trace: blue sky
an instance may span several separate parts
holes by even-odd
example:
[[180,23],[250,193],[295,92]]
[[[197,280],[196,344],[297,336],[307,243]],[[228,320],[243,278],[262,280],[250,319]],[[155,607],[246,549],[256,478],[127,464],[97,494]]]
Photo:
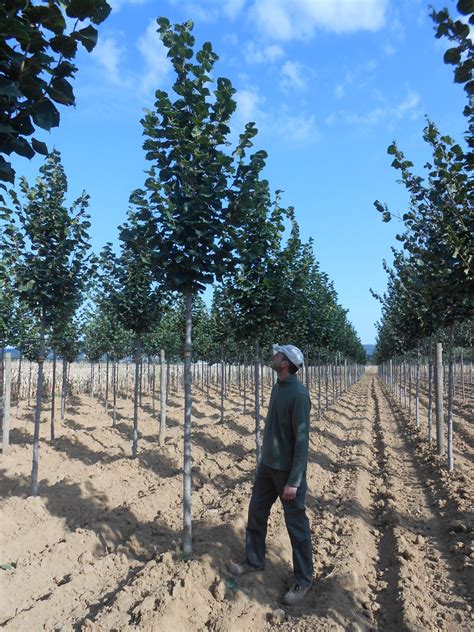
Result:
[[[461,142],[465,123],[462,113],[465,101],[462,89],[452,82],[452,68],[444,65],[441,57],[448,44],[435,39],[427,2],[416,0],[109,0],[114,11],[100,27],[99,43],[91,55],[81,52],[76,61],[79,68],[75,82],[76,108],[61,109],[61,126],[50,134],[36,135],[61,151],[68,177],[71,200],[84,189],[91,195],[92,243],[97,252],[105,242],[117,240],[117,226],[124,220],[130,192],[143,184],[145,167],[140,120],[144,108],[152,108],[155,89],[169,90],[174,77],[156,32],[155,18],[162,15],[177,23],[192,18],[197,45],[210,40],[219,56],[213,75],[229,77],[237,91],[238,109],[232,124],[236,134],[247,121],[255,121],[259,130],[254,147],[265,149],[269,155],[265,174],[273,190],[283,189],[283,204],[294,206],[303,238],[314,237],[316,258],[334,282],[340,300],[364,343],[374,343],[380,308],[368,289],[383,291],[387,282],[381,260],[391,260],[390,247],[397,244],[394,238],[400,224],[383,224],[372,203],[376,198],[388,203],[391,210],[403,210],[407,199],[385,148],[394,140],[420,169],[428,157],[421,137],[425,114],[435,121],[444,134],[451,134]],[[41,163],[41,157],[30,161],[14,160],[16,172],[34,178]],[[447,6],[456,14],[453,0],[432,1],[437,9]]]

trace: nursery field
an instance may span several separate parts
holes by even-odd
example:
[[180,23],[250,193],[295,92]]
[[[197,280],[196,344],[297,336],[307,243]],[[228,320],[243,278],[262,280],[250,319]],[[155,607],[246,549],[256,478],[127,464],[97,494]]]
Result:
[[455,398],[454,472],[427,446],[423,410],[418,432],[371,369],[318,419],[313,413],[309,456],[307,509],[313,536],[315,579],[307,598],[295,608],[283,608],[278,601],[291,582],[291,550],[280,506],[276,504],[271,514],[267,544],[266,570],[236,580],[226,571],[229,559],[242,560],[247,507],[255,468],[254,411],[243,414],[243,402],[236,387],[227,394],[224,421],[220,422],[220,395],[214,388],[209,395],[194,388],[192,445],[193,463],[193,556],[185,560],[180,552],[182,520],[183,395],[170,392],[166,443],[158,446],[158,422],[149,397],[144,396],[140,413],[140,440],[137,459],[131,459],[133,401],[118,397],[116,425],[113,429],[111,412],[86,394],[71,394],[64,421],[57,421],[55,446],[48,443],[49,401],[44,407],[41,432],[38,497],[29,497],[34,409],[21,400],[17,416],[12,412],[9,452],[1,457],[0,625],[7,631],[46,630],[122,631],[126,630],[201,631],[291,630],[306,631],[420,630],[465,631],[474,629],[473,477],[472,472],[474,433],[468,413],[473,405],[473,384],[467,384],[463,400]]

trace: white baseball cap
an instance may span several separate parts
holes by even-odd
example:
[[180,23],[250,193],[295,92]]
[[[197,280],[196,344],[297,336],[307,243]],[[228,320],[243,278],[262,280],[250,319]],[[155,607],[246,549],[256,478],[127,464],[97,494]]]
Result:
[[293,345],[273,345],[273,354],[280,352],[286,356],[295,366],[299,367],[303,364],[304,360],[304,355],[300,349]]

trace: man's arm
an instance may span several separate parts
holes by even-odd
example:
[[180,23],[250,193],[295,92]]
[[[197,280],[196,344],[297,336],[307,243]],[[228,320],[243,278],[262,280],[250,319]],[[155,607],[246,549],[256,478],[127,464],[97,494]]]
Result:
[[292,465],[287,483],[288,487],[298,488],[300,486],[307,464],[309,440],[309,433],[310,411],[311,405],[309,397],[306,393],[299,393],[296,397],[291,416],[291,422],[295,438],[295,444]]

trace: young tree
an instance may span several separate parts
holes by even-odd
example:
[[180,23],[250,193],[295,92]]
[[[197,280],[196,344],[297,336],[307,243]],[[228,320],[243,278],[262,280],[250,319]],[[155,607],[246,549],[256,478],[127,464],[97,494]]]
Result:
[[46,355],[46,334],[58,320],[69,321],[79,306],[83,289],[90,273],[88,254],[89,245],[87,231],[90,225],[86,211],[89,198],[84,192],[68,210],[65,205],[67,179],[57,151],[53,151],[40,169],[41,176],[37,180],[35,186],[30,187],[25,179],[21,179],[20,186],[25,201],[23,205],[15,193],[11,192],[19,224],[14,236],[18,255],[14,268],[14,282],[21,301],[39,322],[38,379],[36,401],[31,492],[34,497],[37,493],[38,483],[38,459],[43,377],[43,365]]
[[[154,269],[165,274],[168,289],[181,293],[185,300],[185,394],[183,552],[188,555],[192,549],[191,512],[191,411],[192,313],[193,299],[206,285],[221,277],[231,261],[233,243],[228,228],[239,223],[239,210],[228,204],[229,192],[232,183],[234,159],[226,150],[230,133],[229,123],[236,106],[233,96],[235,91],[228,79],[219,77],[211,94],[210,86],[213,82],[210,75],[218,58],[208,41],[195,55],[191,21],[172,28],[167,18],[158,18],[158,29],[177,76],[173,88],[176,98],[173,102],[166,92],[157,90],[154,111],[147,112],[142,122],[146,139],[144,145],[147,159],[152,162],[145,185],[145,191],[136,191],[132,198],[142,209],[141,217],[153,227],[156,237],[149,245],[153,249]],[[245,134],[245,144],[257,133],[253,125],[248,125]]]

